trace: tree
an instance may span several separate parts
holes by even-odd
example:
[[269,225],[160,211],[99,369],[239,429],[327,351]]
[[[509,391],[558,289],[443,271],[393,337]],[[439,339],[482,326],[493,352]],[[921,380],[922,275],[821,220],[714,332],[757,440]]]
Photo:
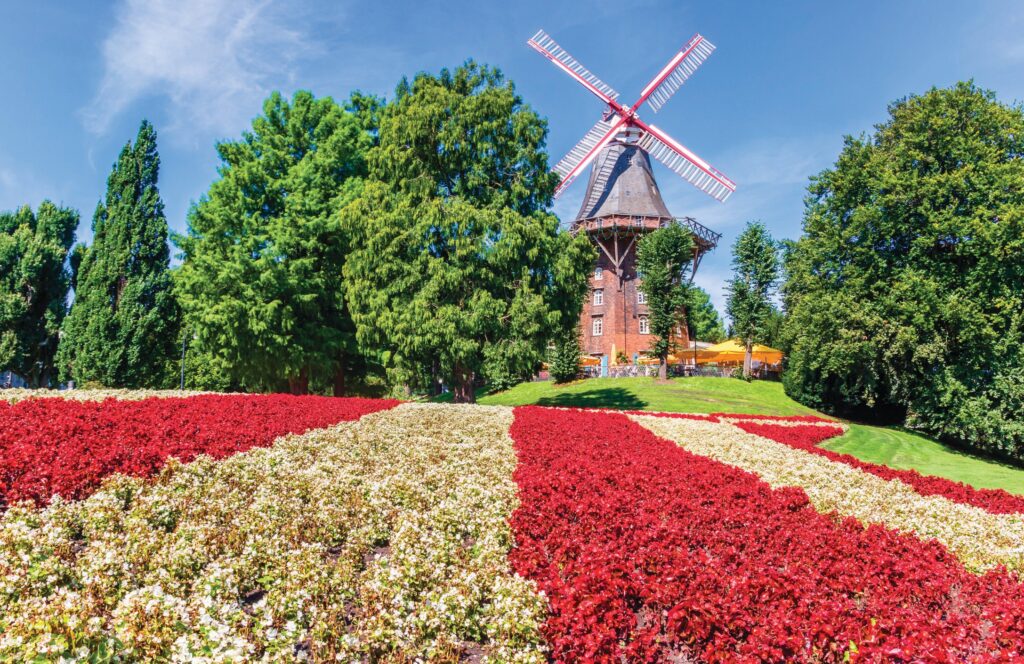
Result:
[[720,343],[726,339],[726,333],[724,325],[707,292],[699,287],[691,286],[689,290],[689,300],[686,307],[686,320],[693,332],[694,339],[714,343]]
[[157,185],[159,166],[155,130],[149,122],[143,120],[134,143],[126,143],[108,179],[105,201],[97,205],[92,224],[93,244],[85,251],[76,249],[73,261],[80,264],[75,282],[75,301],[63,325],[58,357],[62,378],[72,378],[79,384],[95,383],[112,387],[160,387],[172,384],[179,324],[179,311],[170,289],[168,227]]
[[550,338],[576,324],[594,255],[588,239],[558,232],[558,219],[546,212],[557,180],[548,170],[544,146],[547,126],[520,98],[498,70],[469,62],[453,71],[444,70],[437,76],[422,74],[399,84],[394,100],[381,111],[379,144],[370,154],[370,179],[361,196],[342,215],[353,235],[353,249],[344,266],[347,299],[360,343],[386,353],[396,374],[406,377],[437,376],[452,386],[455,401],[473,401],[477,377],[526,377],[538,369]]
[[784,297],[788,314],[784,332],[790,351],[784,386],[794,398],[836,413],[904,420],[907,425],[955,443],[1024,461],[1024,358],[1020,349],[1024,316],[1024,109],[1000,104],[993,93],[961,82],[950,89],[937,89],[893,103],[888,118],[871,137],[847,138],[836,163],[812,179],[803,222],[804,236],[789,250]]
[[77,211],[44,201],[35,214],[27,205],[12,213],[0,213],[0,369],[11,370],[25,378],[31,387],[47,387],[55,374],[54,362],[58,341],[58,333],[67,311],[67,299],[72,273],[66,260],[74,240],[79,218]]
[[216,358],[231,380],[254,389],[279,389],[284,386],[299,394],[308,391],[310,380],[329,381],[338,396],[345,391],[346,373],[361,363],[351,320],[346,307],[342,270],[349,248],[349,239],[340,222],[339,210],[359,195],[366,171],[366,154],[373,142],[372,130],[378,105],[374,98],[355,95],[348,109],[328,97],[317,99],[308,92],[299,91],[290,102],[275,92],[264,102],[263,112],[239,141],[225,141],[216,146],[222,162],[219,179],[190,211],[188,236],[175,238],[185,259],[176,276],[176,287],[198,347]]
[[650,333],[656,337],[649,352],[659,358],[659,380],[667,380],[667,358],[671,345],[671,340],[682,316],[684,308],[690,298],[688,280],[686,279],[693,253],[693,238],[688,230],[677,224],[671,224],[650,233],[640,239],[637,249],[637,268],[642,277],[638,288],[647,296]]
[[752,349],[754,344],[766,342],[774,310],[771,297],[780,275],[780,261],[778,247],[763,224],[759,222],[750,222],[733,246],[733,276],[727,284],[727,313],[731,319],[733,330],[745,346],[743,377],[749,379],[751,372]]
[[551,353],[549,365],[549,373],[554,382],[559,384],[572,381],[578,377],[581,357],[580,332],[578,327],[573,327],[557,336]]

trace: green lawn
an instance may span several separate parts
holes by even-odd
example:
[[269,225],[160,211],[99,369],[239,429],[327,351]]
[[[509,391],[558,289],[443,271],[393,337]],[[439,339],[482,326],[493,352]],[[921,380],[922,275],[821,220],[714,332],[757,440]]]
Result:
[[852,455],[862,460],[901,469],[915,469],[923,474],[943,477],[966,483],[977,488],[1000,488],[1013,493],[1024,495],[1024,470],[966,454],[925,436],[901,429],[852,424],[849,431],[841,437],[825,441],[822,447],[838,452]]
[[703,413],[720,412],[785,415],[819,414],[786,396],[780,383],[763,381],[746,382],[736,379],[714,378],[675,378],[663,384],[648,376],[645,378],[609,378],[585,380],[559,387],[548,381],[524,383],[504,392],[480,396],[479,403],[495,405],[517,405],[534,404],[552,406],[576,406],[599,407],[616,409]]
[[[559,387],[550,382],[523,383],[507,391],[491,394],[480,393],[478,403],[509,406],[532,404],[552,406],[579,406],[617,409],[699,413],[722,412],[754,414],[790,415],[812,414],[827,417],[785,396],[781,383],[760,381],[748,383],[736,379],[695,377],[674,379],[662,384],[651,378],[611,378],[586,380]],[[868,461],[902,469],[915,469],[923,474],[943,477],[967,483],[978,488],[998,488],[1024,495],[1024,470],[962,453],[924,436],[899,429],[852,424],[848,433],[825,443],[823,447]]]

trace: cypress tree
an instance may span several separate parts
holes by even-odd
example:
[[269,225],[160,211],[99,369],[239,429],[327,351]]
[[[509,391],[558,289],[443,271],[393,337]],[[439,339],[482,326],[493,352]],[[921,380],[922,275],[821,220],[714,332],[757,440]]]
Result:
[[155,130],[148,121],[142,121],[134,146],[130,141],[125,145],[108,179],[105,201],[98,204],[93,219],[93,243],[82,255],[76,281],[75,301],[63,327],[58,357],[62,378],[113,387],[158,387],[170,384],[179,326],[178,308],[172,294],[169,267],[168,227],[157,185],[159,166]]

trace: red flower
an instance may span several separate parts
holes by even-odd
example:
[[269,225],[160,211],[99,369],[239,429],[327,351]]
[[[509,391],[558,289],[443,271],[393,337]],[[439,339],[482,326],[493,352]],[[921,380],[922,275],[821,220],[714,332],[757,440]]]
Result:
[[1017,496],[1000,489],[978,489],[962,483],[943,478],[923,475],[915,470],[900,470],[863,461],[850,455],[838,453],[818,447],[820,443],[843,432],[840,427],[814,426],[788,426],[768,423],[735,421],[734,425],[747,432],[840,462],[888,480],[897,479],[913,488],[922,495],[938,495],[953,501],[974,506],[994,514],[1024,513],[1024,496]]
[[793,488],[774,490],[750,473],[687,452],[618,414],[519,407],[511,430],[520,462],[515,473],[522,503],[511,519],[516,545],[509,555],[516,572],[535,580],[550,600],[550,616],[544,628],[554,661],[837,661],[847,658],[874,661],[1001,661],[1024,652],[1024,589],[1018,576],[999,569],[980,577],[970,573],[941,545],[874,525],[866,528],[855,519],[836,520],[811,508],[803,491]]
[[185,398],[152,398],[140,401],[108,399],[101,402],[43,398],[0,404],[0,510],[7,503],[27,498],[43,505],[55,494],[71,499],[81,498],[96,488],[104,477],[117,472],[145,477],[156,472],[170,456],[186,462],[203,453],[218,459],[254,447],[267,446],[282,435],[320,428],[394,406],[397,401],[281,395],[199,395]]

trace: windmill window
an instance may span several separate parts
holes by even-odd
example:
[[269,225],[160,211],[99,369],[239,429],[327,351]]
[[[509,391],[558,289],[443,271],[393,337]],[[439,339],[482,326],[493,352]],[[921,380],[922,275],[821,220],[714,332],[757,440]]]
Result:
[[638,289],[637,292],[637,304],[647,304],[647,295],[643,291]]
[[602,280],[603,278],[603,268],[599,266],[595,268],[594,273],[594,279],[597,280]]
[[603,305],[603,289],[595,289],[593,296],[593,303],[596,307],[596,305]]
[[603,319],[600,317],[595,317],[592,322],[592,336],[603,336]]
[[650,334],[649,321],[647,316],[640,316],[639,319],[639,330],[640,334]]

